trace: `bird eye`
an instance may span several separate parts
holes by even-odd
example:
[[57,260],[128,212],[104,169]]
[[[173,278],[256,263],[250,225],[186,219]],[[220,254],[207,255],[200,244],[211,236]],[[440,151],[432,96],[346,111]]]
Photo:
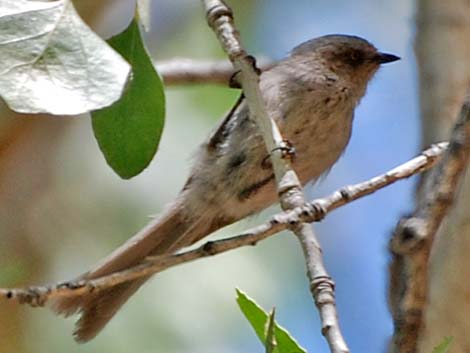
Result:
[[350,59],[353,61],[359,61],[361,57],[360,58],[360,54],[356,51],[353,51],[350,55]]
[[353,65],[357,65],[361,64],[364,60],[364,57],[362,53],[358,51],[353,51],[349,53],[348,61]]

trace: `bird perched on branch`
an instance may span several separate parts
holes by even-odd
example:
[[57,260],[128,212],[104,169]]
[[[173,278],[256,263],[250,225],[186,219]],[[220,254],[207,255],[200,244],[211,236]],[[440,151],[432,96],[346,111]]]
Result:
[[[137,264],[147,256],[174,252],[197,241],[218,229],[260,211],[277,201],[277,195],[272,168],[266,161],[267,151],[246,103],[242,97],[199,148],[187,181],[178,196],[162,215],[154,220],[98,264],[94,269],[82,275],[80,279],[92,279],[125,269]],[[354,110],[366,91],[367,84],[381,65],[398,60],[397,56],[380,52],[366,40],[354,36],[340,35],[328,35],[308,41],[294,48],[288,57],[278,62],[260,75],[260,87],[268,112],[278,125],[284,138],[295,146],[296,154],[293,166],[303,184],[316,179],[331,168],[346,148],[351,135]],[[149,277],[116,285],[108,289],[75,297],[57,299],[53,308],[59,313],[66,315],[80,312],[75,333],[77,341],[84,342],[93,338]]]

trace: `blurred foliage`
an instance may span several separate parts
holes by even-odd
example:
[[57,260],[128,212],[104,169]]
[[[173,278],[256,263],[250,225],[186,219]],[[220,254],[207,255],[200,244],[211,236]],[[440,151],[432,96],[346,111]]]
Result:
[[22,283],[27,279],[28,275],[26,270],[29,266],[27,259],[23,259],[17,258],[16,261],[10,261],[5,264],[0,266],[0,280],[3,286],[8,287],[13,287],[18,285]]
[[433,349],[432,353],[447,353],[450,348],[453,338],[454,337],[445,337],[443,341],[437,346]]

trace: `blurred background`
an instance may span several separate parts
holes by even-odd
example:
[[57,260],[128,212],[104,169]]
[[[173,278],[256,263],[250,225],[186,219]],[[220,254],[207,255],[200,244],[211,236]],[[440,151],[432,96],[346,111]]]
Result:
[[[191,153],[236,99],[239,91],[213,86],[167,88],[167,114],[165,130],[156,158],[142,174],[128,181],[121,180],[107,165],[94,139],[89,116],[73,117],[17,116],[1,105],[0,134],[0,287],[48,283],[69,279],[88,269],[136,231],[173,199],[185,181],[191,160]],[[320,324],[308,287],[302,253],[297,240],[286,231],[257,245],[181,266],[159,274],[134,296],[98,337],[85,345],[77,345],[72,338],[74,318],[64,320],[53,315],[50,311],[0,303],[0,353],[80,352],[85,353],[172,352],[260,352],[264,350],[235,303],[235,287],[244,290],[266,309],[276,306],[277,318],[309,352],[328,352],[327,346],[320,333]],[[344,185],[361,181],[392,168],[415,155],[420,145],[415,64],[412,45],[414,33],[414,9],[411,1],[360,0],[354,1],[299,0],[292,2],[277,0],[227,1],[233,8],[243,41],[250,53],[278,59],[286,55],[293,46],[311,38],[330,33],[354,34],[368,39],[381,50],[399,55],[403,60],[381,68],[357,110],[352,139],[346,153],[324,179],[306,190],[309,198],[325,195]],[[342,327],[352,352],[383,352],[393,331],[387,307],[387,245],[390,233],[399,217],[412,209],[413,177],[336,211],[314,227],[322,243],[327,266],[337,285],[337,302]],[[208,29],[200,2],[191,0],[152,0],[152,29],[145,37],[154,60],[182,57],[207,59],[224,57],[213,33]],[[79,13],[104,39],[123,30],[133,15],[134,1],[99,1],[76,1]],[[230,235],[263,221],[276,208],[221,231],[216,236]]]

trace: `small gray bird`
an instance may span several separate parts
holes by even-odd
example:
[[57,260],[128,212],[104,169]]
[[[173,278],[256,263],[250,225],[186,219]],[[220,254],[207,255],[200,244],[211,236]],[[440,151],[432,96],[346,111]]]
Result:
[[[198,150],[189,178],[176,199],[162,214],[102,261],[92,270],[84,274],[80,278],[92,279],[125,269],[138,263],[147,256],[174,252],[197,241],[218,229],[260,211],[278,200],[272,167],[265,161],[268,153],[243,97],[216,128]],[[397,56],[380,52],[366,40],[354,36],[338,35],[328,35],[308,41],[294,48],[289,56],[260,75],[260,86],[267,110],[279,126],[284,138],[292,143],[296,150],[293,166],[303,184],[316,179],[330,169],[344,151],[350,138],[355,108],[365,93],[367,85],[381,64],[399,60]],[[149,277],[121,284],[109,289],[76,297],[58,299],[53,306],[58,313],[69,315],[79,311],[81,315],[74,334],[77,341],[84,342],[93,338]]]

